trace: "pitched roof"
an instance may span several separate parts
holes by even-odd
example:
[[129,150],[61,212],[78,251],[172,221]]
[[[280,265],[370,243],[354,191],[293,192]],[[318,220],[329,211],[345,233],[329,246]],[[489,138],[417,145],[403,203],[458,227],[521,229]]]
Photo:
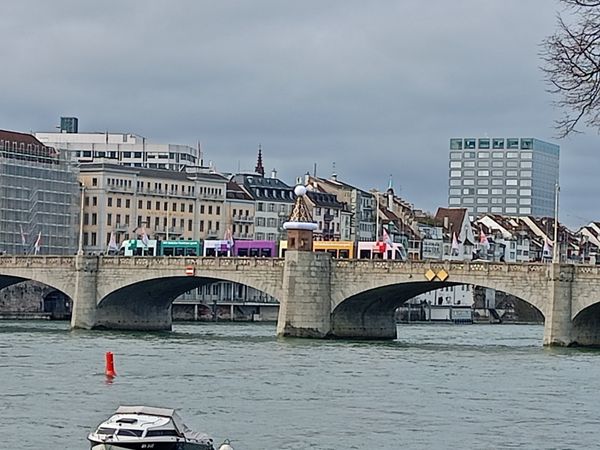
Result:
[[[435,220],[440,223],[441,223],[444,228],[451,236],[455,233],[458,237],[460,234],[461,228],[464,220],[467,215],[467,208],[438,208],[435,216]],[[446,226],[446,220],[447,222],[447,229]]]

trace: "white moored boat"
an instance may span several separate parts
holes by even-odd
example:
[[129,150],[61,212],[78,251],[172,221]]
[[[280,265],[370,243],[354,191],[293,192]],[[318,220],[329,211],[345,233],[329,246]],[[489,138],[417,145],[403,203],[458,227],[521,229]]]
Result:
[[174,409],[140,406],[120,406],[110,418],[99,425],[95,431],[89,434],[88,439],[91,443],[91,450],[140,450],[144,449],[161,450],[214,450],[213,441],[208,435],[190,430],[182,421]]

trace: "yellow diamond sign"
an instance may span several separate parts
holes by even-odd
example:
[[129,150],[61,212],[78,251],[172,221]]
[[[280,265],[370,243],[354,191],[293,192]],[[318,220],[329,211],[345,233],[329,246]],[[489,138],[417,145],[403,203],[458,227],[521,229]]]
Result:
[[443,269],[437,273],[437,278],[438,276],[439,280],[444,281],[449,277],[449,274]]
[[434,271],[430,269],[425,273],[425,277],[429,280],[427,281],[432,281],[435,277],[436,275]]

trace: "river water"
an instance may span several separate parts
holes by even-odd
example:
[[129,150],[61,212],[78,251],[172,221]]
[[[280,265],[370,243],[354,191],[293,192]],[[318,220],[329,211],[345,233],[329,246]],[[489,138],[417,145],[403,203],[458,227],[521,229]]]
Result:
[[[69,331],[67,323],[34,321],[30,322],[0,322],[0,449],[24,449],[87,450],[86,434],[121,404],[142,404],[177,408],[190,427],[211,434],[219,444],[225,437],[232,440],[236,450],[305,449],[333,450],[352,449],[581,449],[598,448],[600,397],[598,386],[600,351],[569,349],[546,349],[541,346],[543,327],[519,325],[401,325],[397,342],[349,342],[289,339],[276,339],[274,324],[240,324],[222,323],[176,324],[172,333],[140,333]],[[118,375],[111,384],[103,376],[104,352],[113,351]]]

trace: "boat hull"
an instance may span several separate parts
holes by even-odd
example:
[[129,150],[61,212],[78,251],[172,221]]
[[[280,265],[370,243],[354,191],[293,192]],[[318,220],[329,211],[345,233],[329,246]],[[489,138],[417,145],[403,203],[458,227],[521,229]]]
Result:
[[213,450],[212,446],[202,444],[181,442],[158,442],[154,443],[144,442],[133,442],[129,443],[91,443],[91,450]]

